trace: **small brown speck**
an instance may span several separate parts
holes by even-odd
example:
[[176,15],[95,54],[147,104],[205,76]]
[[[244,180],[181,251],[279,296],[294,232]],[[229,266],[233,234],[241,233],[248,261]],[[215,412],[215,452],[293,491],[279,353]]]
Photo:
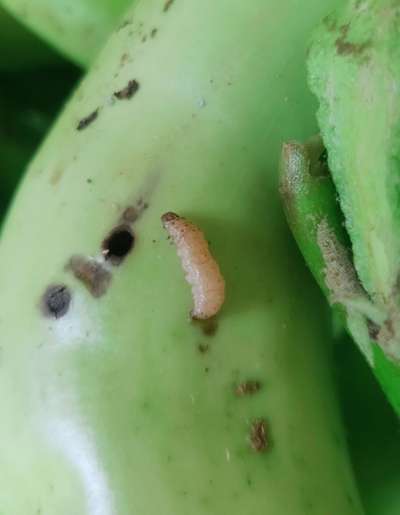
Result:
[[373,341],[377,341],[378,340],[378,336],[380,331],[380,327],[375,323],[371,320],[369,318],[367,321],[368,332],[370,337]]
[[265,419],[260,419],[254,421],[251,426],[250,435],[250,439],[251,445],[254,450],[258,452],[264,452],[268,448],[267,431],[267,425]]
[[132,20],[128,19],[126,20],[125,20],[118,26],[117,31],[118,32],[128,26],[132,24]]
[[258,392],[261,388],[261,383],[258,381],[252,380],[248,380],[238,385],[235,389],[235,391],[236,395],[240,397],[248,395],[252,395]]
[[121,65],[125,65],[128,62],[129,58],[129,54],[125,52],[121,55],[120,61]]
[[201,322],[203,334],[210,337],[215,335],[218,329],[218,324],[217,319],[214,317],[207,320]]
[[99,109],[97,107],[93,112],[88,115],[80,120],[77,125],[76,130],[80,131],[86,128],[97,119],[99,113]]
[[147,37],[148,36],[144,35],[141,40],[143,44],[144,43],[147,41]]
[[174,0],[167,0],[164,5],[163,12],[167,12],[170,8],[173,3]]
[[92,184],[93,180],[91,178],[87,178],[86,182],[89,184]]
[[158,29],[157,28],[153,28],[150,33],[150,37],[153,38],[155,37],[158,31]]
[[198,349],[201,354],[205,354],[209,351],[209,347],[210,348],[208,344],[201,343],[198,345]]
[[134,79],[128,82],[127,86],[122,89],[118,91],[114,92],[114,96],[120,100],[133,98],[131,97],[137,92],[139,88],[139,83]]

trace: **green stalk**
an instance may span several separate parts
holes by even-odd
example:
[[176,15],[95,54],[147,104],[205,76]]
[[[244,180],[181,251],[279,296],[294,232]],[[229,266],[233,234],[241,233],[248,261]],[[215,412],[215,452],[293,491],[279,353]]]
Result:
[[[371,313],[371,306],[359,284],[352,263],[352,257],[347,234],[343,226],[343,217],[338,202],[336,192],[327,165],[326,152],[319,137],[314,137],[304,144],[292,141],[283,146],[281,165],[281,192],[288,222],[305,260],[340,321],[345,323],[368,362],[373,358],[372,342],[369,333],[373,328],[367,315]],[[372,375],[371,370],[358,352],[346,340],[345,344],[335,345],[335,354],[340,390],[340,398],[344,413],[353,465],[367,515],[394,515],[400,512],[400,500],[398,495],[400,480],[398,465],[400,461],[400,428],[397,419]],[[329,227],[329,244],[321,245],[321,227]],[[326,248],[338,250],[326,259]]]
[[[122,15],[125,9],[131,4],[133,0],[4,0],[0,0],[1,5],[36,34],[68,58],[72,59],[75,63],[85,67],[91,63]],[[125,19],[121,21],[121,26],[130,21]]]
[[390,0],[367,0],[362,2],[354,0],[347,3],[345,8],[326,19],[314,36],[309,59],[310,86],[320,101],[318,119],[323,139],[328,152],[329,165],[338,193],[352,245],[354,266],[369,306],[376,315],[370,335],[370,363],[395,409],[400,414],[400,341],[399,291],[400,249],[398,194],[399,168],[398,164],[400,119],[398,107],[400,99],[399,28],[400,5]]
[[[164,2],[149,0],[140,2],[128,16],[134,19],[133,26],[114,33],[104,51],[77,91],[29,169],[4,229],[0,250],[2,352],[0,449],[2,473],[0,512],[22,515],[37,510],[47,515],[209,514],[252,515],[358,515],[363,513],[354,484],[332,382],[331,349],[320,342],[330,340],[327,314],[301,263],[286,228],[277,192],[278,155],[281,142],[292,135],[300,139],[315,131],[313,101],[305,86],[305,36],[334,2],[309,1],[305,18],[292,15],[304,6],[300,0],[253,1],[231,0],[175,0],[166,10]],[[169,245],[160,218],[170,210],[187,217],[203,230],[225,279],[227,299],[213,328],[189,320],[192,298],[174,248]],[[251,441],[252,430],[260,420],[265,421],[265,449]],[[136,242],[119,266],[104,258],[122,256],[131,230]],[[260,385],[250,395],[237,396],[249,380]],[[142,44],[138,25],[148,32],[156,29],[155,37]],[[106,238],[116,226],[120,232],[118,240]]]

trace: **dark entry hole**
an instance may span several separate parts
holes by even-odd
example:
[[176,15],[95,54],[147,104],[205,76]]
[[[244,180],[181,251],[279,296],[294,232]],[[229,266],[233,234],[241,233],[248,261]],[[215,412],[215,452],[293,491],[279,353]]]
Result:
[[105,259],[116,265],[120,264],[125,257],[132,249],[134,245],[135,239],[134,235],[130,227],[125,225],[123,225],[115,228],[105,240],[102,245],[103,252]]

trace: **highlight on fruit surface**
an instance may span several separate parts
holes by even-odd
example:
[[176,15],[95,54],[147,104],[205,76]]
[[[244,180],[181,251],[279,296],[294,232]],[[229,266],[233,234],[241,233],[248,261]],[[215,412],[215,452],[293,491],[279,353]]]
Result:
[[210,252],[208,244],[201,230],[191,222],[171,212],[167,212],[161,217],[163,225],[177,248],[177,252],[184,270],[187,282],[192,286],[192,291],[194,306],[191,312],[191,318],[201,320],[208,319],[214,316],[218,313],[224,302],[225,298],[225,282],[218,265]]
[[[0,262],[2,351],[0,448],[1,464],[0,512],[15,515],[47,511],[50,515],[129,515],[133,513],[173,515],[244,515],[302,515],[313,510],[318,514],[363,515],[363,510],[354,481],[332,377],[330,338],[330,323],[321,299],[296,253],[282,213],[276,184],[280,145],[290,137],[301,139],[315,132],[313,102],[304,80],[306,39],[312,27],[336,1],[309,0],[305,17],[288,16],[303,5],[299,0],[219,0],[177,0],[168,3],[148,0],[139,2],[127,15],[133,25],[115,32],[64,110],[31,165],[11,209],[0,244]],[[212,331],[184,316],[191,301],[190,290],[182,276],[175,249],[166,244],[160,216],[171,209],[192,219],[210,241],[227,286],[226,302]],[[112,275],[105,292],[97,297],[87,283],[96,279],[93,261]],[[134,79],[141,86],[131,98],[114,98]],[[98,116],[80,131],[76,125],[98,108]],[[121,228],[127,224],[135,239],[126,255],[129,240]],[[143,42],[139,30],[157,34]],[[239,41],[238,34],[247,34],[247,42]]]

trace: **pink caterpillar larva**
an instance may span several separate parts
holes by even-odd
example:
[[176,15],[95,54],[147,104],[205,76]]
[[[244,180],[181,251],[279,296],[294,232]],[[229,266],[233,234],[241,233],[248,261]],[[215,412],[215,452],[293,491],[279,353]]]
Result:
[[161,217],[162,222],[169,235],[176,246],[178,255],[180,258],[187,282],[191,285],[194,307],[191,313],[192,318],[197,319],[209,319],[218,313],[225,299],[225,283],[217,263],[211,254],[206,240],[201,230],[192,223],[184,218],[174,213],[168,212]]

